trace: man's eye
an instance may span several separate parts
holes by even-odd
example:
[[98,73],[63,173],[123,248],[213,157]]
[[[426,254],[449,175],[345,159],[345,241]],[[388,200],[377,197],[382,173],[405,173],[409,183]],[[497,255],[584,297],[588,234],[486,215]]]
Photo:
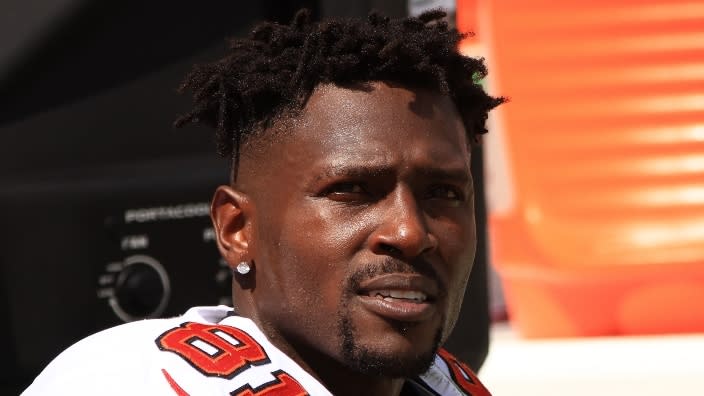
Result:
[[332,186],[326,190],[325,195],[332,199],[339,200],[356,200],[362,197],[367,194],[367,190],[361,183],[348,182],[342,183],[337,183]]
[[331,192],[352,193],[364,193],[364,188],[360,184],[356,183],[339,183],[331,188]]
[[460,189],[453,186],[434,186],[430,191],[430,198],[440,199],[444,199],[456,201],[460,201],[464,200],[464,194]]

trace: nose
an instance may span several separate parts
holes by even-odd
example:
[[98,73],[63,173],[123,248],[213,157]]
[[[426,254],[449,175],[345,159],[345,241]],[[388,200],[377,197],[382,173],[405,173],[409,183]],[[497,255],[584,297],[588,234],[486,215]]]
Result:
[[433,235],[428,226],[424,212],[418,203],[412,192],[399,187],[385,200],[387,204],[380,207],[380,222],[370,237],[371,250],[375,253],[396,256],[400,255],[405,258],[413,258],[436,249],[438,244],[437,238]]

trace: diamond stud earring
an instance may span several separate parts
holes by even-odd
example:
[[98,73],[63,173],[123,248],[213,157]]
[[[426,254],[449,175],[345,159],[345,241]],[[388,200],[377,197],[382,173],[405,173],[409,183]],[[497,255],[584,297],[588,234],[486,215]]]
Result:
[[242,275],[245,275],[249,273],[251,269],[250,264],[246,261],[241,261],[236,267],[236,272]]

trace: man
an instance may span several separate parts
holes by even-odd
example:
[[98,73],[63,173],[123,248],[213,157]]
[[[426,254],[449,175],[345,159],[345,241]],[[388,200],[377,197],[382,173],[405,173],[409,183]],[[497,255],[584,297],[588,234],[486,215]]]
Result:
[[461,35],[447,27],[439,10],[413,18],[391,20],[372,14],[367,21],[350,20],[313,23],[304,10],[289,25],[261,24],[248,39],[233,41],[230,52],[219,61],[194,67],[181,89],[194,91],[194,110],[177,120],[177,125],[200,122],[215,127],[219,152],[232,158],[231,183],[216,190],[211,213],[220,253],[233,269],[233,309],[224,306],[193,308],[182,317],[129,323],[94,335],[72,346],[47,367],[24,394],[306,395],[488,395],[470,369],[440,348],[455,324],[474,255],[476,239],[468,148],[485,130],[486,113],[503,100],[488,96],[474,80],[487,74],[481,60],[463,57],[455,49]]

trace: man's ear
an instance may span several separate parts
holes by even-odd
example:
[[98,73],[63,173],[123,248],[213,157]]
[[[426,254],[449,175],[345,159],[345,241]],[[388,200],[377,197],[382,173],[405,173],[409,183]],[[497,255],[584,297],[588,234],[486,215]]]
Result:
[[235,190],[228,186],[221,186],[216,189],[211,205],[211,215],[218,247],[221,254],[233,269],[240,261],[248,261],[254,258],[252,239],[252,226],[251,222],[254,208],[249,198],[243,193]]

